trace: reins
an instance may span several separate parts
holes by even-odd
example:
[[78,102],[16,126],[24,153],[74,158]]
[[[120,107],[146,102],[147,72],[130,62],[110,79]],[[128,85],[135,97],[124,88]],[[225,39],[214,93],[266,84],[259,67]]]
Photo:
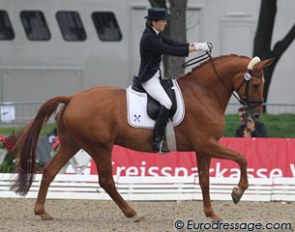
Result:
[[[209,45],[209,51],[201,55],[189,60],[181,65],[183,68],[197,64],[205,60],[209,60],[213,70],[217,78],[227,90],[231,95],[233,95],[236,100],[241,104],[248,107],[248,108],[253,108],[257,106],[258,105],[263,104],[263,100],[251,99],[249,99],[249,85],[251,78],[252,80],[252,75],[251,70],[249,70],[245,73],[243,82],[240,85],[235,92],[228,88],[228,87],[224,81],[220,76],[218,73],[213,61],[211,54],[213,46],[210,42]],[[234,93],[239,91],[239,90],[245,83],[246,85],[245,91],[243,99],[240,99],[238,95]],[[248,105],[248,103],[254,103],[254,105],[250,107]]]
[[209,51],[205,51],[207,52],[201,55],[191,59],[181,65],[183,68],[191,66],[195,64],[197,64],[209,58],[211,59],[212,58],[211,55],[212,50],[213,46],[212,43],[208,42],[206,43],[208,43]]
[[197,64],[209,58],[210,58],[211,54],[211,48],[210,51],[205,53],[201,55],[191,59],[181,65],[181,67],[185,68],[186,67],[193,66],[191,65]]
[[[246,70],[248,71],[244,74],[244,78],[243,81],[237,89],[233,92],[229,89],[223,80],[218,73],[212,59],[211,53],[211,49],[210,52],[207,52],[209,59],[210,62],[213,70],[218,79],[229,92],[229,93],[233,95],[239,103],[245,106],[249,109],[255,108],[255,107],[260,105],[263,104],[263,100],[253,99],[249,98],[249,85],[253,75],[252,72],[252,70]],[[245,83],[246,85],[243,99],[240,99],[238,95],[236,94]],[[253,105],[249,107],[248,104],[248,103],[252,103]]]
[[[239,103],[243,105],[247,105],[245,101],[241,100],[237,94],[230,89],[228,87],[224,81],[220,76],[217,71],[212,59],[211,53],[211,49],[210,52],[206,52],[208,55],[210,63],[215,74],[219,81],[220,81],[230,94],[234,96]],[[242,87],[245,82],[245,80],[244,80],[236,91],[237,91]]]
[[[212,54],[212,48],[213,48],[212,44],[209,44],[209,51],[205,51],[207,52],[203,54],[194,58],[193,58],[182,64],[182,67],[188,67],[201,62],[209,59],[210,63],[215,74],[218,79],[228,91],[231,94],[240,102],[238,103],[245,105],[246,103],[239,98],[236,94],[229,89],[223,80],[218,73],[212,59],[211,52]],[[240,89],[244,83],[246,81],[243,81],[243,82],[239,88]]]

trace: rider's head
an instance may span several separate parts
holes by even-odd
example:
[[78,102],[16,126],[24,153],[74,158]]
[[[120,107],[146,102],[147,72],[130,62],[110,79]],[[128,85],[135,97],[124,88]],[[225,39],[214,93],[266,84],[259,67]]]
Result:
[[166,13],[166,9],[164,8],[149,8],[148,11],[148,15],[144,17],[147,19],[146,22],[146,26],[148,27],[152,27],[158,31],[160,31],[160,32],[164,31],[165,27],[167,24],[167,19],[168,17]]

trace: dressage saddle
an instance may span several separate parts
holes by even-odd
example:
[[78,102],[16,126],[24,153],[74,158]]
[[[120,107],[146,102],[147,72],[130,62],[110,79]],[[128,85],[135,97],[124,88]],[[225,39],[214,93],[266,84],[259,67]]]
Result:
[[[169,117],[169,119],[173,117],[176,111],[177,107],[176,97],[174,88],[173,83],[171,79],[161,79],[161,84],[172,102],[172,106],[170,110]],[[158,102],[154,99],[147,93],[148,98],[147,99],[147,113],[150,118],[154,120],[156,120],[161,106],[159,102]],[[144,89],[136,76],[134,76],[132,84],[132,89],[137,92],[146,93]]]

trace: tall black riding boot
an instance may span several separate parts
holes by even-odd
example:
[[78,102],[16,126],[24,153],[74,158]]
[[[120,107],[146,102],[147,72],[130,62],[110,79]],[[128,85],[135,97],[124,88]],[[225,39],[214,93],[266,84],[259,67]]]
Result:
[[170,152],[166,145],[163,143],[164,133],[169,117],[169,110],[167,109],[163,106],[161,106],[157,119],[155,123],[154,134],[153,147],[153,151],[163,154]]

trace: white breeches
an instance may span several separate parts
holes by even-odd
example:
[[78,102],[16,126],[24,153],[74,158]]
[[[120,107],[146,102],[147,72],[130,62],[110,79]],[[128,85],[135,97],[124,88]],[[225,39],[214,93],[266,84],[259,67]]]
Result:
[[169,97],[163,88],[160,82],[160,71],[158,70],[151,79],[143,83],[142,82],[142,86],[148,94],[162,105],[167,109],[171,109],[172,105],[172,103]]

